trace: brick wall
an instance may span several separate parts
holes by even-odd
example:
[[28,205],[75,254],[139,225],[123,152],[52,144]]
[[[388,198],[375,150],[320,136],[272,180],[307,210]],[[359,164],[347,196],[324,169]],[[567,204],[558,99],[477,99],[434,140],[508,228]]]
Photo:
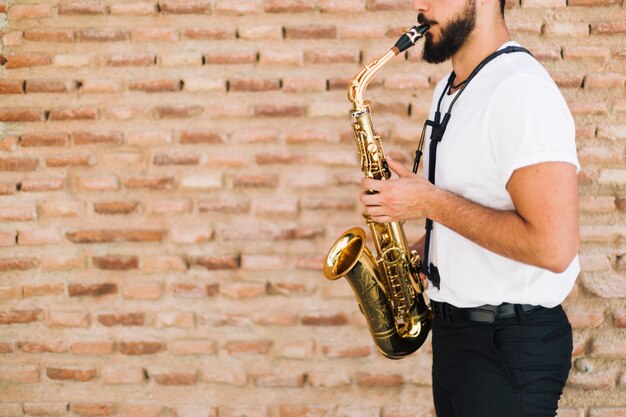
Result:
[[[378,357],[346,282],[326,282],[321,273],[322,256],[343,229],[363,224],[357,197],[360,175],[347,116],[346,83],[365,63],[386,51],[415,16],[409,0],[84,0],[0,1],[2,33],[0,101],[0,417],[55,415],[159,417],[379,417],[432,416],[429,347],[398,363]],[[558,82],[576,118],[579,156],[583,166],[580,178],[583,273],[565,305],[575,329],[574,365],[559,416],[626,417],[626,119],[626,9],[623,0],[508,0],[507,19],[515,39],[531,49]],[[411,156],[437,80],[451,68],[420,63],[418,47],[389,64],[368,91],[375,104],[374,117],[388,152],[406,162]],[[412,240],[422,235],[422,223],[408,224],[406,230]]]

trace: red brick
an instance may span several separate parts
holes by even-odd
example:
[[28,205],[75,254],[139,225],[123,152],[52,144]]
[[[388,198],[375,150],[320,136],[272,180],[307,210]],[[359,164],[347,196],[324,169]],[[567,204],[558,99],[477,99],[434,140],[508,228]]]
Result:
[[0,122],[15,122],[44,121],[44,113],[42,110],[38,109],[22,107],[10,107],[8,108],[0,108]]
[[327,48],[309,49],[304,52],[305,61],[312,64],[330,64],[353,63],[359,63],[359,52],[351,49],[334,49],[326,47]]
[[76,343],[72,344],[71,349],[72,354],[77,355],[90,355],[94,356],[105,355],[113,353],[115,348],[115,342],[111,341],[106,341],[102,342],[90,342]]
[[231,135],[231,141],[235,143],[274,143],[278,141],[279,137],[278,131],[271,129],[260,129],[249,129],[239,130],[235,132]]
[[299,387],[304,386],[304,375],[297,373],[273,373],[269,372],[267,373],[262,373],[252,374],[251,377],[253,382],[256,387],[265,388],[276,388]]
[[24,30],[24,39],[28,41],[35,42],[74,42],[74,31],[69,29],[47,28],[33,28]]
[[212,212],[233,213],[244,213],[250,210],[250,201],[245,199],[235,198],[220,198],[218,199],[206,199],[198,201],[198,209],[200,213]]
[[146,212],[154,214],[168,214],[187,213],[191,213],[193,207],[193,203],[191,199],[160,199],[158,200],[151,200],[146,203]]
[[147,28],[143,28],[135,29],[131,31],[131,40],[135,42],[176,42],[178,39],[178,33],[176,29],[165,27],[149,27]]
[[212,227],[208,226],[190,226],[188,227],[177,227],[171,231],[171,238],[172,242],[179,243],[188,244],[208,242],[212,239],[214,235],[214,231]]
[[248,51],[225,51],[223,52],[214,52],[208,53],[203,56],[204,61],[207,65],[216,64],[249,64],[257,62],[257,53]]
[[0,382],[11,383],[35,383],[39,382],[39,367],[34,365],[2,365],[0,368]]
[[102,367],[101,375],[103,384],[108,385],[133,384],[140,384],[144,382],[144,370],[139,367],[130,367],[126,365],[112,365],[106,366],[106,365]]
[[107,243],[130,242],[161,242],[165,233],[163,230],[144,230],[140,229],[138,230],[87,230],[72,232],[68,232],[66,235],[69,240],[74,243]]
[[17,341],[17,348],[27,353],[60,353],[67,352],[69,348],[67,342],[60,340],[56,341],[37,342],[29,341]]
[[0,289],[0,299],[4,299],[13,298],[15,299],[24,298],[23,293],[23,287],[21,286],[1,286]]
[[32,158],[0,158],[0,172],[13,171],[35,171],[39,164],[39,160]]
[[5,221],[33,221],[37,219],[36,209],[33,207],[14,207],[0,207],[0,220]]
[[113,326],[143,326],[145,322],[145,313],[116,313],[114,314],[98,314],[98,322],[104,326],[110,327]]
[[85,107],[62,108],[54,109],[50,111],[49,120],[92,120],[97,118],[97,110],[95,107],[83,106]]
[[295,13],[310,12],[316,10],[317,5],[315,0],[270,0],[264,2],[264,8],[265,12],[272,13]]
[[225,348],[229,355],[267,355],[272,345],[272,342],[268,340],[244,340],[240,341],[234,341],[226,342]]
[[288,39],[333,39],[337,38],[337,27],[333,25],[309,25],[307,26],[298,26],[292,27],[288,26],[284,28],[285,38]]
[[626,76],[618,73],[603,73],[601,74],[590,74],[585,77],[584,87],[587,89],[623,89],[626,81]]
[[16,79],[2,79],[0,82],[0,94],[20,94],[24,93],[24,86],[25,82],[22,80]]
[[144,178],[133,177],[128,179],[124,180],[124,186],[131,189],[144,188],[154,190],[168,190],[174,188],[175,184],[173,177],[166,177]]
[[14,309],[7,311],[0,311],[0,324],[8,324],[29,323],[43,320],[44,315],[44,311],[41,309],[32,309],[28,310]]
[[359,344],[356,343],[348,345],[335,344],[329,345],[325,345],[321,346],[321,350],[324,356],[332,358],[351,358],[366,357],[371,355],[372,351],[371,345]]
[[142,16],[153,15],[157,12],[155,5],[151,3],[143,2],[133,2],[127,3],[112,4],[109,6],[111,15],[138,16]]
[[92,145],[103,144],[118,145],[123,142],[123,133],[118,131],[106,132],[107,131],[97,132],[80,131],[72,132],[72,140],[75,145]]
[[108,27],[102,28],[89,28],[81,29],[76,32],[76,40],[82,42],[112,42],[125,41],[129,39],[129,33],[124,31]]
[[285,164],[301,164],[305,162],[305,158],[302,154],[290,153],[263,153],[256,155],[255,160],[258,165]]
[[123,297],[127,299],[142,300],[157,300],[161,298],[163,294],[163,284],[156,282],[157,283],[147,282],[135,282],[137,283],[125,284],[122,288],[122,293]]
[[33,178],[31,179],[26,179],[20,183],[20,191],[25,192],[40,192],[55,191],[59,191],[64,189],[64,178]]
[[62,283],[48,283],[50,284],[28,285],[23,286],[24,297],[54,296],[63,296],[65,293],[65,285]]
[[298,50],[264,50],[259,55],[259,64],[264,65],[274,65],[298,67],[303,66],[304,60],[304,55],[302,51]]
[[[239,405],[237,406],[221,406],[219,409],[219,417],[268,417],[269,415],[267,406],[253,406]],[[225,378],[220,378],[215,382],[225,383],[229,383],[232,385],[239,385],[239,381],[225,382],[227,381],[220,380]]]
[[70,405],[70,411],[83,416],[91,417],[95,417],[108,416],[116,413],[117,409],[116,405],[111,403],[79,403],[71,402]]
[[553,78],[555,82],[559,88],[578,88],[582,87],[583,81],[584,76],[577,74],[553,74]]
[[70,283],[68,286],[68,295],[71,297],[82,297],[86,296],[97,297],[106,295],[115,294],[118,292],[117,285],[112,283],[90,284],[74,284]]
[[94,368],[86,367],[77,367],[56,368],[50,367],[46,367],[46,374],[49,379],[56,380],[67,380],[81,382],[85,382],[93,380],[96,378],[96,371]]
[[588,389],[609,389],[615,386],[616,377],[615,372],[610,372],[590,373],[583,373],[571,372],[568,379],[568,384],[573,387]]
[[215,13],[220,14],[229,14],[240,15],[255,14],[259,13],[259,4],[258,0],[217,0],[215,6]]
[[135,355],[154,354],[164,350],[165,346],[161,342],[155,341],[149,341],[125,342],[121,341],[123,342],[119,342],[119,351],[123,354],[131,355]]
[[317,388],[331,388],[346,387],[352,384],[352,379],[348,373],[344,371],[338,371],[334,372],[328,371],[330,372],[309,372],[307,381],[314,387]]
[[567,3],[566,0],[521,0],[522,7],[527,8],[553,8],[566,7]]
[[282,90],[285,92],[301,93],[312,92],[321,92],[326,91],[326,80],[321,78],[311,77],[300,77],[296,78],[287,78],[283,80]]
[[181,14],[206,14],[212,12],[212,0],[165,0],[159,2],[160,10],[162,13]]
[[610,56],[610,52],[609,48],[604,47],[588,46],[568,46],[563,48],[563,58],[566,60],[578,60],[593,59],[602,62],[607,62]]
[[589,409],[589,417],[626,417],[626,407],[594,407]]
[[404,385],[404,376],[397,374],[382,374],[360,373],[355,374],[355,380],[358,386],[369,387],[396,387]]
[[218,144],[226,142],[226,138],[224,133],[218,131],[212,130],[184,130],[180,132],[179,141],[180,144]]
[[591,33],[599,35],[617,35],[626,33],[626,22],[622,21],[616,21],[612,22],[607,22],[591,23]]
[[185,262],[181,256],[173,256],[165,255],[163,256],[147,256],[143,258],[142,266],[143,271],[150,272],[175,271],[187,271],[187,266]]
[[253,40],[281,40],[283,37],[283,29],[281,25],[276,25],[267,24],[263,25],[246,25],[238,28],[237,32],[238,38],[242,39]]
[[609,6],[619,5],[622,2],[619,0],[568,0],[568,6],[596,7]]
[[68,142],[68,137],[67,133],[61,132],[38,132],[36,133],[30,133],[21,135],[19,144],[23,147],[55,146],[66,146]]
[[26,93],[58,93],[67,92],[71,91],[75,89],[75,85],[74,81],[69,80],[51,79],[28,79],[25,84]]
[[275,174],[261,174],[256,174],[238,175],[233,178],[233,187],[238,188],[274,188],[278,186],[278,176]]
[[130,81],[128,85],[128,90],[135,90],[147,92],[160,92],[175,91],[179,91],[181,86],[180,80],[176,79],[155,79],[153,80],[138,80]]
[[153,109],[154,115],[157,119],[184,118],[191,118],[202,114],[204,110],[202,106],[194,106],[174,105],[169,106],[158,106]]
[[198,381],[197,370],[191,370],[187,371],[181,370],[172,371],[174,370],[160,369],[150,370],[148,372],[149,378],[153,379],[158,385],[195,385]]
[[615,338],[599,339],[594,339],[591,348],[592,354],[596,357],[601,356],[599,357],[609,358],[617,360],[624,358],[626,358],[626,342],[624,338],[614,337]]
[[339,326],[348,324],[348,316],[344,313],[322,312],[318,313],[310,313],[302,314],[301,321],[303,325],[318,326]]
[[229,90],[235,92],[257,92],[274,91],[280,89],[280,81],[277,79],[234,79],[229,81]]
[[409,0],[369,0],[369,9],[373,11],[401,10],[413,11],[413,3]]
[[18,245],[30,246],[43,245],[55,244],[60,243],[61,238],[59,232],[56,228],[39,228],[35,230],[25,231],[19,231],[18,236]]
[[295,296],[312,295],[315,291],[317,287],[316,285],[309,283],[308,284],[302,283],[273,280],[269,282],[268,289],[268,294],[277,295],[291,296]]
[[333,415],[334,406],[328,405],[291,405],[281,404],[278,409],[280,417],[329,417]]
[[305,115],[306,111],[306,106],[302,105],[284,105],[265,104],[261,105],[256,105],[254,108],[254,112],[256,116],[265,117],[301,117]]
[[136,211],[139,206],[139,202],[112,201],[114,202],[94,202],[94,212],[100,214],[107,214],[111,215],[120,214],[130,214]]
[[197,298],[212,297],[216,296],[219,292],[219,284],[203,284],[205,285],[191,284],[180,283],[171,286],[171,291],[174,297],[191,298]]
[[79,328],[77,327],[85,328],[89,327],[90,321],[89,314],[81,311],[50,311],[48,315],[47,325],[51,327],[64,327]]
[[96,268],[100,269],[109,270],[118,270],[116,271],[137,269],[139,265],[139,258],[136,256],[93,256],[93,264]]
[[613,278],[609,276],[605,277],[595,276],[586,276],[582,278],[582,283],[585,289],[597,296],[604,298],[621,298],[626,297],[626,281]]
[[65,415],[68,410],[68,403],[63,401],[37,401],[35,402],[24,402],[23,405],[24,409],[24,413],[33,416],[42,416]]
[[171,342],[170,343],[170,349],[173,354],[178,355],[214,355],[216,352],[216,342],[209,340],[176,340]]
[[9,19],[25,19],[40,18],[51,17],[52,13],[51,5],[47,4],[41,4],[39,5],[34,4],[30,5],[13,5],[9,10]]
[[296,326],[298,318],[296,314],[284,313],[276,312],[278,313],[256,313],[252,315],[252,320],[256,325],[265,326]]
[[116,54],[107,55],[104,59],[104,64],[110,66],[118,67],[123,66],[153,66],[156,62],[156,57],[154,54],[146,53],[120,53]]
[[[189,39],[200,40],[217,40],[230,39],[235,38],[236,33],[234,29],[222,27],[200,27],[194,28],[183,29],[182,36]],[[282,36],[282,29],[281,34]]]
[[321,0],[321,11],[324,13],[361,13],[365,11],[366,7],[366,0]]
[[248,299],[257,298],[265,295],[266,291],[265,285],[261,283],[253,282],[231,282],[220,286],[220,293],[229,298],[238,299]]
[[85,93],[116,93],[122,91],[121,81],[110,79],[99,79],[96,78],[92,79],[85,79],[81,81],[80,90]]
[[100,1],[92,0],[78,0],[80,1],[63,2],[58,4],[58,11],[59,15],[93,15],[106,14],[106,9],[104,5]]
[[56,167],[58,168],[72,166],[80,166],[87,167],[95,164],[95,155],[91,154],[81,153],[75,153],[71,154],[60,154],[52,156],[46,158],[46,167]]

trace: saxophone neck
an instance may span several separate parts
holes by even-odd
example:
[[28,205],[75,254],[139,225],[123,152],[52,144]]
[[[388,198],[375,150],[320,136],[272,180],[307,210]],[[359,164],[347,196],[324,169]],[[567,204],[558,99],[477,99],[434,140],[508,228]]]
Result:
[[415,26],[401,36],[393,47],[382,57],[373,61],[359,72],[351,81],[348,88],[348,99],[353,105],[352,112],[357,112],[362,110],[369,104],[364,98],[364,93],[372,79],[379,73],[386,63],[400,53],[403,52],[415,44],[418,40],[422,38],[429,28],[429,25],[422,25],[420,26]]

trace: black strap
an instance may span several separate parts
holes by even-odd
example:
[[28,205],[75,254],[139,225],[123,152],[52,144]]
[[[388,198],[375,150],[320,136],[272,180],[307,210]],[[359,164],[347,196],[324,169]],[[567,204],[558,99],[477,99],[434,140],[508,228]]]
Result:
[[[509,46],[491,54],[484,59],[476,66],[450,104],[442,120],[441,117],[441,106],[443,99],[447,93],[456,75],[453,71],[448,78],[447,83],[438,101],[437,107],[434,117],[434,121],[427,120],[424,126],[430,126],[431,130],[429,150],[429,165],[428,180],[435,185],[435,173],[437,146],[442,140],[449,121],[451,116],[451,112],[454,105],[470,82],[484,66],[500,55],[516,52],[523,52],[532,55],[528,50],[522,47],[513,46]],[[429,276],[436,288],[440,288],[440,278],[436,266],[432,264],[428,264],[431,232],[433,227],[433,221],[427,218],[425,227],[426,231],[424,253],[424,257],[422,265],[422,272]],[[416,152],[416,159],[414,165],[414,172],[416,172],[419,165],[419,158],[421,158],[421,149],[423,145],[424,132],[422,132],[422,136]]]

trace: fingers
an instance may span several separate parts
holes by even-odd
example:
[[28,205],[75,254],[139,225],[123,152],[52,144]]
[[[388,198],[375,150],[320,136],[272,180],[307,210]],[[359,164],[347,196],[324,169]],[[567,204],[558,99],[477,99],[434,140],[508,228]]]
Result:
[[388,165],[391,169],[393,171],[400,177],[405,177],[414,175],[414,173],[405,167],[399,162],[395,160],[390,157],[387,157],[387,161]]

